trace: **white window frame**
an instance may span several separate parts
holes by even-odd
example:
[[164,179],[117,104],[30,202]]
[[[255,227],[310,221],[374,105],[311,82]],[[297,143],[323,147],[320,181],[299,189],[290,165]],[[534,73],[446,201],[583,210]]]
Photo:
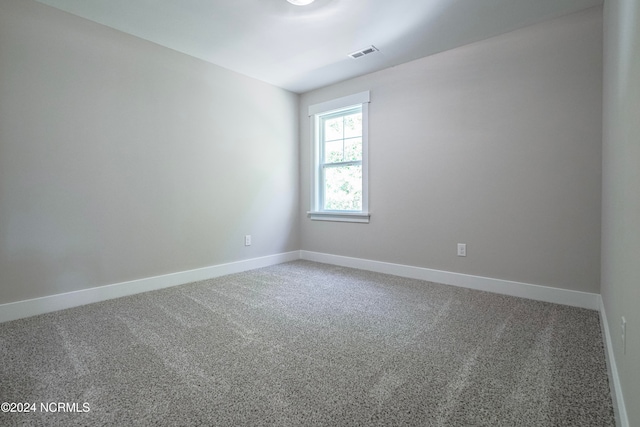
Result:
[[[311,157],[311,196],[309,218],[314,220],[348,222],[369,223],[370,217],[368,201],[368,105],[370,101],[370,91],[366,91],[309,106],[310,128],[310,139],[312,144]],[[325,115],[347,110],[356,107],[362,107],[362,206],[360,211],[344,210],[324,210],[321,198],[322,186],[321,150],[320,117]]]

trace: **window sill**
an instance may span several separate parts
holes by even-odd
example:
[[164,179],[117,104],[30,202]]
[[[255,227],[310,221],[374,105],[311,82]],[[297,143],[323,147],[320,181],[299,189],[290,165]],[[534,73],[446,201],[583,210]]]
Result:
[[341,222],[364,223],[369,223],[370,217],[370,213],[366,212],[349,212],[327,211],[311,211],[307,213],[311,220],[328,221]]

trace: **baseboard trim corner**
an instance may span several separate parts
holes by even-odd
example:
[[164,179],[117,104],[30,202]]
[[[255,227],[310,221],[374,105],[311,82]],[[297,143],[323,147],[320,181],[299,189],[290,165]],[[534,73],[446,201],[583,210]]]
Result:
[[300,250],[301,259],[377,272],[472,289],[548,302],[595,310],[599,310],[599,294],[571,290],[491,278],[413,266],[329,254],[310,251]]
[[629,427],[629,423],[625,405],[614,353],[613,349],[613,345],[603,300],[599,297],[599,309],[601,321],[601,327],[603,335],[605,347],[605,355],[610,382],[611,393],[616,420],[616,425],[620,427]]
[[52,312],[83,305],[126,296],[213,278],[300,259],[300,251],[288,252],[184,271],[101,286],[75,291],[8,303],[0,304],[0,323]]

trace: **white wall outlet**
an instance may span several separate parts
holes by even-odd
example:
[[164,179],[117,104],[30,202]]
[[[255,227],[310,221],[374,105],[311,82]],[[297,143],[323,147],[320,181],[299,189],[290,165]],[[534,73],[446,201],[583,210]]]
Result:
[[245,235],[245,246],[251,246],[252,242],[252,240],[251,235]]
[[625,316],[621,317],[621,330],[622,346],[623,354],[626,354],[626,321]]
[[458,243],[457,246],[457,256],[464,257],[466,257],[466,244],[462,243]]

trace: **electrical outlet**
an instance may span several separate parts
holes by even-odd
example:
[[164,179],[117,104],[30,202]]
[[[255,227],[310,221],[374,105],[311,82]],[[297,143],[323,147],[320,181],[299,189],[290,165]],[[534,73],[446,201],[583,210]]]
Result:
[[245,235],[245,246],[251,246],[252,242],[252,240],[251,235]]
[[626,354],[626,321],[625,316],[621,317],[621,330],[622,346],[623,354]]
[[464,257],[466,257],[466,244],[462,243],[458,243],[457,246],[457,256]]

